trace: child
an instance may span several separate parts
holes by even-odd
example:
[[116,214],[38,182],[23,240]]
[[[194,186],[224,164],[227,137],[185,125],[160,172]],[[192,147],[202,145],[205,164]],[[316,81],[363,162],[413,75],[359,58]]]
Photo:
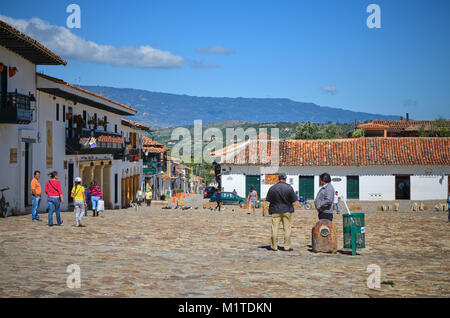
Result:
[[74,198],[74,202],[76,215],[76,226],[79,227],[83,227],[85,226],[81,224],[81,220],[84,215],[85,211],[85,207],[87,206],[86,199],[85,188],[81,185],[82,181],[81,177],[76,177],[75,180],[75,185],[72,190],[71,193],[71,197]]

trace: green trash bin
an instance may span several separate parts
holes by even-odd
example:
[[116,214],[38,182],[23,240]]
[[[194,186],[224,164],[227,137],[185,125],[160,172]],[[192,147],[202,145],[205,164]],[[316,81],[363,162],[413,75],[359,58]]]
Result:
[[344,248],[352,248],[352,255],[356,255],[356,248],[365,248],[365,222],[364,213],[347,213],[343,215],[343,224],[344,244]]

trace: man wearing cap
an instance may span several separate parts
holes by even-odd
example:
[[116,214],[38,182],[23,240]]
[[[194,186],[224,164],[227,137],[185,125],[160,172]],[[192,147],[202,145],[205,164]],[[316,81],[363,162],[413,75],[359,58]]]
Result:
[[297,199],[296,195],[292,187],[286,183],[286,174],[280,172],[279,177],[279,182],[271,187],[267,193],[266,200],[270,202],[269,209],[269,214],[272,215],[272,226],[271,249],[273,251],[278,251],[278,233],[280,222],[283,222],[284,234],[284,251],[292,251],[291,244],[291,217],[294,210],[293,204]]
[[314,202],[316,208],[318,212],[319,219],[327,219],[331,221],[333,220],[333,205],[335,193],[335,189],[331,183],[331,178],[328,173],[324,173],[320,175],[320,179],[321,187],[318,193]]

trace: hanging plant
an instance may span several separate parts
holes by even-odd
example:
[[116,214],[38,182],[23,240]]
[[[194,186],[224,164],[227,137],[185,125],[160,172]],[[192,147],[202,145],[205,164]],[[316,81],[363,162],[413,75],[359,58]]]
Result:
[[17,67],[9,67],[9,77],[13,77],[18,71]]
[[4,69],[4,64],[2,63],[0,63],[0,73],[2,73]]
[[71,113],[67,113],[66,116],[66,120],[70,120],[72,118],[72,114]]

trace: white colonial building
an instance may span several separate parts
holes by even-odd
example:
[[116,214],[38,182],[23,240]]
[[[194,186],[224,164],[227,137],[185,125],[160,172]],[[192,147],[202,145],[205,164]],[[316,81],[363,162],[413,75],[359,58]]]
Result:
[[[61,210],[67,210],[71,203],[70,192],[75,177],[80,176],[87,186],[93,179],[101,186],[106,208],[115,208],[126,207],[134,200],[138,186],[143,183],[142,152],[142,132],[148,129],[146,126],[124,120],[122,116],[136,115],[137,110],[56,78],[36,72],[36,64],[55,65],[63,65],[67,63],[35,41],[0,20],[0,69],[1,73],[0,134],[4,150],[0,155],[0,189],[7,186],[11,189],[5,192],[5,196],[10,205],[10,211],[27,212],[31,205],[30,181],[33,177],[33,171],[38,170],[42,173],[40,181],[43,191],[50,172],[57,171],[65,200]],[[45,211],[47,207],[46,197],[43,193],[39,211]]]
[[[276,174],[282,172],[287,173],[287,180],[299,194],[312,201],[320,188],[319,175],[327,171],[332,176],[332,183],[339,193],[348,199],[389,201],[398,200],[445,200],[450,189],[449,183],[450,165],[450,138],[392,138],[377,137],[369,138],[334,139],[322,140],[295,140],[273,141],[274,154],[278,156],[274,161],[269,149],[262,157],[259,150],[271,144],[269,140],[259,141],[252,140],[219,150],[214,153],[222,168],[222,186],[225,191],[237,191],[238,195],[246,197],[252,185],[264,199],[272,184],[278,182]],[[256,148],[249,153],[259,153],[256,161],[250,159],[248,150],[251,146]],[[240,158],[239,151],[243,151]],[[277,142],[278,148],[274,147]]]
[[[22,211],[31,204],[30,182],[33,176],[33,170],[42,169],[43,174],[48,171],[45,168],[45,155],[42,159],[41,147],[45,147],[45,127],[40,126],[41,122],[37,119],[44,117],[38,105],[36,90],[37,79],[36,74],[36,65],[66,65],[65,61],[35,41],[4,22],[0,20],[0,137],[3,150],[0,155],[0,188],[9,187],[10,189],[4,193],[6,199],[9,203],[11,210]],[[64,153],[62,153],[61,160],[55,162],[54,170],[62,170]],[[64,148],[64,136],[54,141],[55,145]]]

